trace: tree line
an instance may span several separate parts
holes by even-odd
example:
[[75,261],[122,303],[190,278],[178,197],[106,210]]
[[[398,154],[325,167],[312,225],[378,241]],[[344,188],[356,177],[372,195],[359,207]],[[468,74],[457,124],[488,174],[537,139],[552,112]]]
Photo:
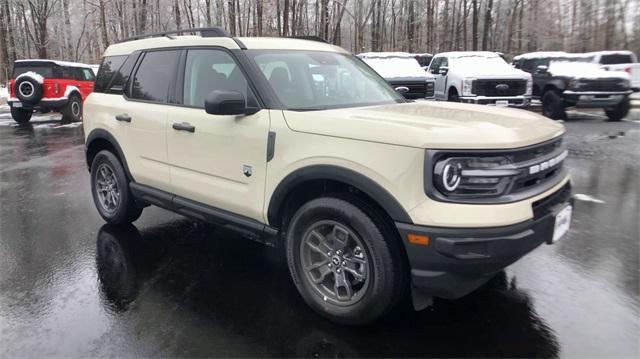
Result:
[[400,51],[434,53],[455,50],[483,50],[498,51],[510,55],[539,50],[559,50],[581,52],[608,49],[628,49],[640,52],[640,0],[0,0],[0,80],[5,81],[14,59],[33,58],[48,58],[89,63],[99,63],[103,50],[110,44],[133,35],[193,27],[220,26],[236,36],[317,36],[356,53],[367,51]]

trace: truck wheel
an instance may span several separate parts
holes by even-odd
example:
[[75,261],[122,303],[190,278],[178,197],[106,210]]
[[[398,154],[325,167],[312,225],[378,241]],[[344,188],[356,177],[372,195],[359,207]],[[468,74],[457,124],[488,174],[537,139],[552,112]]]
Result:
[[457,90],[456,91],[453,87],[449,92],[447,100],[450,102],[460,102],[459,96]]
[[25,124],[29,122],[32,116],[32,111],[12,108],[11,111],[12,118],[19,124]]
[[627,98],[614,107],[605,109],[605,113],[609,121],[619,121],[627,116],[630,109],[630,100]]
[[76,122],[81,121],[82,109],[82,101],[80,97],[76,95],[71,95],[67,104],[61,111],[62,115],[63,115],[62,120],[64,122]]
[[286,240],[286,250],[289,269],[295,284],[303,298],[315,311],[334,322],[356,325],[369,323],[377,319],[389,311],[403,294],[404,279],[402,253],[391,241],[397,240],[375,216],[369,215],[358,206],[345,200],[331,197],[324,197],[309,201],[297,210],[290,223]]
[[142,209],[135,202],[130,192],[127,178],[123,168],[117,157],[109,151],[103,150],[96,155],[91,165],[91,185],[93,198],[97,209],[102,218],[109,223],[118,224],[130,223],[138,219],[142,213]]
[[543,110],[543,115],[550,118],[555,120],[566,119],[566,113],[564,105],[560,96],[554,90],[550,90],[544,93],[542,100]]

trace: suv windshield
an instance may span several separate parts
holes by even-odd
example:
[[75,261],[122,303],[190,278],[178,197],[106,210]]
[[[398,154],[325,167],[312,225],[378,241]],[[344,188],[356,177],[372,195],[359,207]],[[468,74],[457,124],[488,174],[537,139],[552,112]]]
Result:
[[55,77],[53,73],[53,67],[54,66],[40,63],[38,64],[32,64],[18,63],[14,65],[13,75],[13,79],[20,75],[29,71],[34,72],[46,78],[50,78]]
[[304,111],[386,104],[398,102],[404,102],[404,98],[390,87],[380,76],[354,56],[337,53],[314,51],[251,50],[247,52],[254,61],[280,101],[290,110]]

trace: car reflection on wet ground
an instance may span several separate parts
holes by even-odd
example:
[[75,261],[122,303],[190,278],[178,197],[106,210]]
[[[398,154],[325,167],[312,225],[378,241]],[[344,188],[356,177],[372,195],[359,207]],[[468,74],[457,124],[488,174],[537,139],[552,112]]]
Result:
[[459,300],[436,300],[432,309],[414,313],[407,302],[385,319],[371,326],[358,328],[334,325],[318,316],[306,306],[291,283],[282,251],[243,239],[235,234],[155,208],[148,208],[134,226],[117,227],[105,225],[94,209],[89,190],[89,179],[83,155],[82,130],[78,124],[63,125],[45,116],[26,127],[15,127],[6,114],[0,114],[0,340],[3,357],[170,356],[258,356],[331,357],[367,356],[386,357],[417,356],[529,357],[582,356],[610,357],[639,355],[640,320],[639,165],[640,114],[635,112],[627,122],[608,123],[598,116],[572,114],[566,138],[570,151],[568,163],[574,178],[574,193],[578,194],[571,232],[554,246],[543,245],[472,294]]

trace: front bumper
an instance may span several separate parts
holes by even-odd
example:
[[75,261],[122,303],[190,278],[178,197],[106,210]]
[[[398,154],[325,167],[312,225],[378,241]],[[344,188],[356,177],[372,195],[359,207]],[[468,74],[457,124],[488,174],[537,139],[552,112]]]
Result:
[[495,105],[506,102],[507,106],[512,107],[526,107],[530,105],[531,97],[526,95],[521,96],[494,97],[480,96],[460,96],[459,98],[461,102],[468,103],[487,105]]
[[68,102],[68,98],[59,98],[61,99],[41,100],[34,104],[27,103],[16,100],[10,100],[6,103],[12,108],[17,108],[27,110],[40,111],[44,111],[46,112],[59,109],[65,106]]
[[[570,184],[568,183],[554,193],[533,203],[534,218],[530,220],[510,226],[486,228],[453,228],[431,227],[396,223],[408,256],[411,272],[412,287],[423,295],[454,299],[466,295],[486,282],[494,275],[543,243],[551,243],[555,221],[555,215],[572,201]],[[427,245],[410,243],[407,239],[410,234],[429,237]]]
[[634,91],[630,90],[626,91],[608,92],[597,91],[585,92],[579,92],[567,90],[567,91],[562,92],[566,103],[572,106],[587,108],[596,108],[616,106]]

